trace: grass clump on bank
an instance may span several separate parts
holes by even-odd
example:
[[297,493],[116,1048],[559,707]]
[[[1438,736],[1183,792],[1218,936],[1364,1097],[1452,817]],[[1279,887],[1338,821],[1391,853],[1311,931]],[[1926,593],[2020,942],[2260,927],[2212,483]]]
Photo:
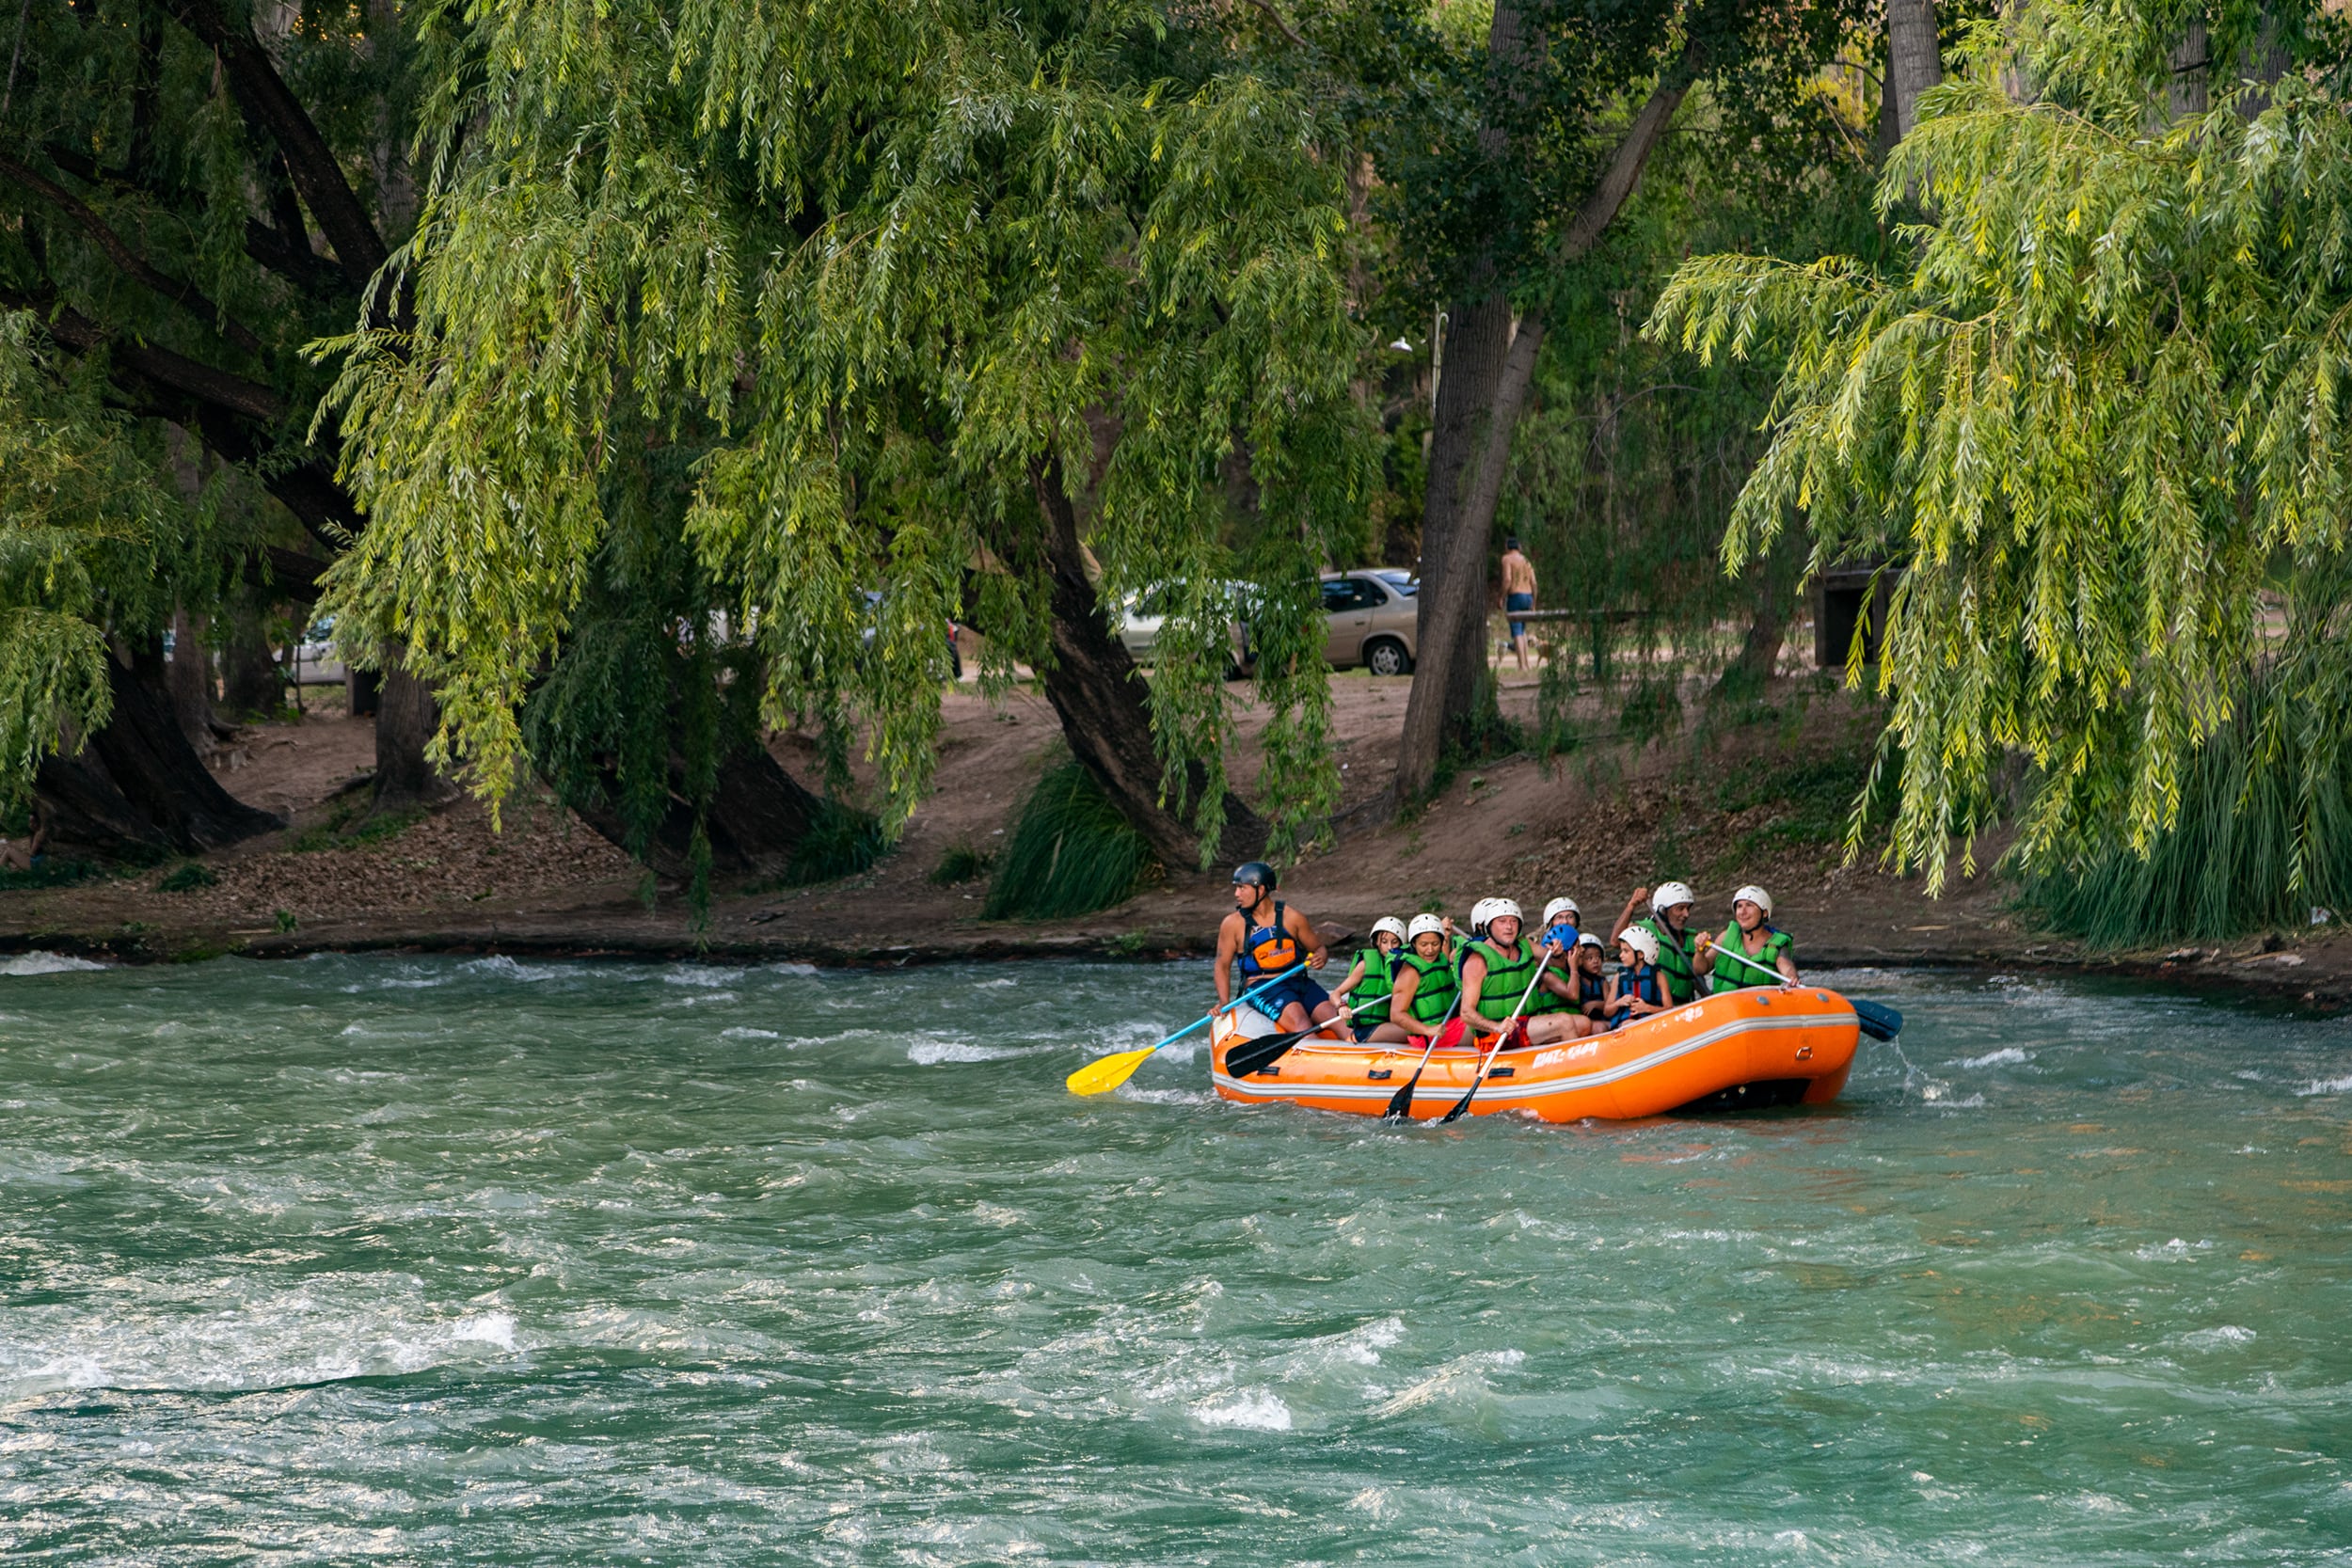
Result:
[[940,886],[955,886],[984,879],[993,866],[995,858],[993,853],[981,850],[966,841],[949,847],[928,878],[931,883]]
[[169,872],[157,880],[156,891],[167,893],[194,892],[217,885],[218,877],[211,868],[199,862],[189,861]]
[[2305,928],[2320,908],[2343,916],[2352,901],[2352,757],[2339,755],[2316,767],[2303,795],[2307,725],[2283,704],[2272,681],[2258,682],[2234,721],[2216,732],[2184,769],[2177,824],[2142,857],[2118,844],[2071,870],[2023,871],[2018,905],[2050,929],[2104,947],[2133,947],[2174,941],[2222,941],[2267,930]]
[[1130,897],[1156,867],[1148,845],[1081,765],[1073,759],[1047,772],[1031,792],[992,879],[983,912],[988,919],[1052,919],[1074,916],[1111,907]]
[[792,847],[784,879],[787,885],[806,886],[853,876],[867,870],[888,851],[891,843],[875,816],[841,801],[828,798],[821,801],[805,833]]

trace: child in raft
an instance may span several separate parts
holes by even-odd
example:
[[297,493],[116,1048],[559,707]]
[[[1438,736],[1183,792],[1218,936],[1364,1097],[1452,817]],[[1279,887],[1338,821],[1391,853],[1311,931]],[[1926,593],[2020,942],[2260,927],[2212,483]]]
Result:
[[1604,1009],[1609,1019],[1608,1028],[1615,1030],[1642,1018],[1664,1012],[1672,1006],[1658,959],[1659,944],[1657,937],[1643,926],[1629,926],[1618,934],[1620,970],[1608,982]]
[[1801,983],[1792,955],[1793,939],[1769,923],[1773,909],[1770,894],[1759,886],[1741,887],[1733,896],[1733,920],[1719,939],[1701,935],[1694,957],[1694,972],[1710,982],[1709,994],[1776,983],[1788,987]]
[[1452,1016],[1459,993],[1454,949],[1454,933],[1451,920],[1425,913],[1416,916],[1408,928],[1409,948],[1399,953],[1392,967],[1393,981],[1389,1017],[1377,1024],[1369,1037],[1379,1042],[1425,1044]]
[[1573,951],[1574,964],[1570,976],[1577,993],[1579,1010],[1597,1023],[1605,1025],[1608,1020],[1607,1002],[1608,983],[1605,974],[1605,947],[1598,934],[1587,931],[1580,934]]
[[1381,917],[1373,925],[1373,946],[1359,951],[1354,965],[1335,990],[1344,1017],[1352,1018],[1354,1037],[1358,1041],[1369,1040],[1389,1013],[1388,1002],[1394,990],[1396,957],[1406,945],[1407,932],[1405,923],[1393,917]]

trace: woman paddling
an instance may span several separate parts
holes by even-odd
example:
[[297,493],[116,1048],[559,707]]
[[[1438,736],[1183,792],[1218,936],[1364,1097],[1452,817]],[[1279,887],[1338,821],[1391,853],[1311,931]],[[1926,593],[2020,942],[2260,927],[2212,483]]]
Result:
[[1434,914],[1416,915],[1409,928],[1410,948],[1397,956],[1389,1018],[1375,1026],[1370,1038],[1391,1043],[1421,1041],[1437,1033],[1452,1014],[1458,989],[1449,922]]
[[1710,994],[1772,984],[1774,974],[1782,985],[1798,985],[1800,977],[1792,957],[1793,938],[1769,924],[1773,905],[1768,891],[1751,884],[1734,894],[1732,923],[1719,938],[1700,937],[1693,959],[1696,974],[1710,979]]

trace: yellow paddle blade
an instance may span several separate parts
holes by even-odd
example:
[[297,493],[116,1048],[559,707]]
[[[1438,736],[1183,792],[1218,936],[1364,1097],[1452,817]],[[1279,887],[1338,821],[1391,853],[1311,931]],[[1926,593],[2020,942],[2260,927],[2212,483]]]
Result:
[[1102,1094],[1115,1089],[1129,1079],[1144,1061],[1161,1047],[1155,1046],[1111,1054],[1089,1063],[1069,1076],[1065,1084],[1071,1093],[1085,1096]]

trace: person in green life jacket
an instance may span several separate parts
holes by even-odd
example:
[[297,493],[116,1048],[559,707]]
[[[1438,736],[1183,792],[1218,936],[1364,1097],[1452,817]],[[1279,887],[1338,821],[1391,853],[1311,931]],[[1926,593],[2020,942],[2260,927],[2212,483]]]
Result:
[[1665,983],[1665,971],[1657,963],[1660,948],[1657,937],[1644,925],[1629,927],[1618,935],[1620,971],[1609,979],[1604,1006],[1609,1029],[1618,1029],[1645,1017],[1668,1011],[1673,1006]]
[[[1573,1002],[1575,994],[1565,974],[1556,967],[1543,966],[1544,948],[1537,942],[1521,940],[1523,916],[1515,900],[1488,897],[1472,908],[1472,938],[1461,952],[1461,1014],[1473,1033],[1492,1036],[1518,1010],[1533,981],[1538,992]],[[1549,1012],[1537,1017],[1533,1011],[1534,996],[1528,996],[1529,1007],[1524,1016],[1529,1044],[1540,1044],[1579,1037],[1591,1031],[1587,1021],[1580,1011]]]
[[1381,917],[1373,926],[1373,946],[1359,951],[1355,963],[1335,991],[1344,1015],[1351,1017],[1356,1040],[1367,1040],[1387,1015],[1386,1003],[1393,992],[1395,958],[1406,943],[1406,926],[1395,917]]
[[[1628,928],[1646,929],[1659,948],[1652,960],[1663,974],[1671,1003],[1689,1003],[1698,995],[1699,989],[1692,959],[1692,937],[1688,928],[1696,895],[1686,883],[1669,881],[1659,885],[1654,893],[1645,887],[1634,889],[1612,931],[1612,942]],[[1651,913],[1636,922],[1633,915],[1646,899]]]
[[1377,1023],[1370,1037],[1375,1041],[1425,1043],[1427,1037],[1437,1034],[1452,1014],[1458,993],[1458,981],[1453,950],[1454,937],[1451,921],[1433,914],[1417,915],[1408,928],[1408,947],[1397,954],[1391,969],[1394,982],[1388,1019]]
[[1608,1022],[1604,944],[1597,932],[1581,932],[1573,951],[1574,963],[1571,972],[1571,979],[1579,1000],[1579,1010],[1604,1028]]
[[1793,938],[1770,924],[1773,904],[1767,890],[1749,884],[1733,895],[1733,921],[1719,938],[1699,937],[1694,958],[1695,972],[1710,980],[1710,994],[1773,984],[1775,974],[1780,985],[1793,986],[1801,982],[1792,954]]

